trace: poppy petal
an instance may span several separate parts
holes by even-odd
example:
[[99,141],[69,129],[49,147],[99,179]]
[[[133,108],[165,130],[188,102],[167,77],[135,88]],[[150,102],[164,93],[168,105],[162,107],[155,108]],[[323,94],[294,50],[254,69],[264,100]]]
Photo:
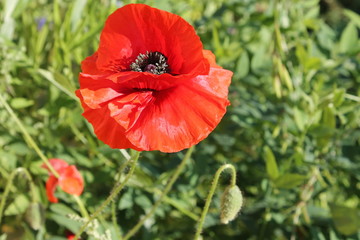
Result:
[[[68,165],[68,163],[61,159],[53,158],[55,159],[49,159],[50,166],[51,165],[54,169],[54,170],[58,172],[62,171],[62,169],[66,168]],[[52,175],[52,174],[49,170],[49,169],[46,164],[42,164],[42,166],[40,167],[44,168],[49,171],[49,174]]]
[[94,54],[88,57],[87,57],[82,61],[81,66],[82,72],[88,74],[97,75],[101,75],[107,73],[102,70],[98,69],[96,62],[98,58],[98,54],[96,51]]
[[110,147],[115,148],[131,148],[137,150],[141,150],[129,142],[129,140],[125,136],[125,129],[114,120],[110,115],[110,111],[108,107],[103,107],[95,109],[89,108],[84,101],[82,96],[78,90],[76,93],[80,99],[84,110],[83,116],[92,124],[95,133],[98,139],[109,145]]
[[210,67],[214,67],[221,68],[220,66],[216,64],[216,59],[214,54],[209,50],[203,50],[203,54],[204,56],[208,61],[210,65]]
[[86,88],[79,90],[79,91],[83,98],[83,100],[89,108],[95,109],[100,107],[100,104],[105,103],[123,94],[119,93],[111,88],[103,88],[96,90],[91,90]]
[[67,193],[72,194],[79,196],[80,196],[83,191],[84,187],[84,184],[83,179],[80,173],[74,165],[70,165],[63,171],[59,178],[59,185],[62,190]]
[[144,92],[134,92],[109,103],[109,108],[111,113],[111,117],[113,117],[117,122],[120,125],[126,130],[132,127],[136,122],[140,114],[151,101],[154,100],[153,93],[152,91],[146,91]]
[[226,107],[229,103],[227,99],[218,97],[210,92],[208,93],[199,94],[198,85],[192,84],[179,86],[161,93],[153,102],[143,109],[136,122],[126,133],[127,138],[135,145],[145,150],[159,150],[163,152],[176,152],[196,144],[208,136],[208,135],[217,125],[225,113]]
[[50,176],[47,181],[46,184],[46,192],[48,200],[53,203],[57,203],[58,201],[59,200],[55,197],[54,193],[58,184],[58,179],[54,176]]
[[213,66],[210,70],[209,75],[200,75],[193,79],[191,84],[196,85],[198,85],[197,91],[199,95],[200,92],[204,92],[207,94],[211,93],[213,95],[217,96],[221,98],[227,98],[228,92],[228,87],[230,84],[233,73],[230,71],[220,68],[213,68]]
[[149,51],[154,52],[158,51],[166,56],[170,67],[173,74],[183,74],[193,72],[195,68],[200,73],[204,74],[208,69],[202,53],[202,44],[193,27],[180,17],[171,13],[153,8],[143,4],[130,4],[118,9],[108,17],[103,30],[101,34],[98,55],[97,65],[99,69],[114,71],[128,70],[130,65],[141,52],[143,54]]

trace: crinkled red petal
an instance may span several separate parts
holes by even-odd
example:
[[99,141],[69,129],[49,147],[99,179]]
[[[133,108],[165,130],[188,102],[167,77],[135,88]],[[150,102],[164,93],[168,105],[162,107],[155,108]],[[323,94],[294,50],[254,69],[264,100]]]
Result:
[[[69,164],[65,161],[61,159],[57,159],[55,158],[53,159],[49,159],[50,166],[51,165],[54,169],[54,170],[58,172],[67,167],[68,165]],[[40,167],[44,168],[49,171],[49,174],[52,175],[52,174],[46,164],[42,164],[42,166]]]
[[48,200],[53,203],[57,203],[58,201],[59,200],[55,197],[54,193],[58,184],[58,179],[54,176],[51,175],[48,179],[46,183],[46,192]]
[[[143,110],[155,100],[156,93],[152,91],[142,91],[138,92],[135,92],[125,95],[114,100],[109,103],[108,106],[110,110],[111,115],[117,122],[120,125],[125,129],[125,133],[136,123],[139,117]],[[138,144],[133,144],[136,145]]]
[[[180,85],[176,88],[160,92],[157,96],[142,109],[139,109],[141,114],[137,117],[135,124],[130,124],[131,128],[126,131],[126,136],[130,142],[144,150],[159,150],[163,152],[176,152],[196,144],[208,136],[208,135],[218,124],[226,111],[226,108],[229,104],[228,100],[220,95],[214,94],[210,84],[206,89],[199,89],[204,87],[195,80],[192,84]],[[227,90],[221,89],[222,93]]]
[[209,50],[203,50],[203,54],[204,56],[208,61],[210,65],[210,67],[222,68],[221,66],[217,65],[216,60],[216,58],[214,54]]
[[102,75],[108,72],[98,69],[98,68],[96,64],[98,58],[98,54],[96,51],[94,54],[88,57],[87,57],[82,61],[81,66],[82,72],[87,74],[98,75]]
[[80,98],[84,111],[83,116],[92,124],[95,133],[99,140],[103,141],[106,144],[113,148],[131,148],[136,150],[140,150],[140,149],[128,141],[128,140],[125,136],[125,129],[115,121],[115,119],[110,116],[110,111],[107,106],[94,109],[91,109],[85,102],[80,90],[76,90],[76,95]]
[[104,71],[111,71],[115,72],[129,70],[129,66],[137,57],[140,53],[153,52],[159,51],[168,58],[168,62],[172,74],[185,74],[196,71],[199,74],[205,74],[208,70],[208,65],[204,58],[202,51],[202,44],[193,27],[180,17],[174,14],[147,6],[143,4],[129,4],[117,10],[109,16],[106,22],[100,38],[100,43],[98,51],[97,67]]
[[225,113],[229,103],[227,99],[228,89],[233,73],[216,65],[214,54],[204,51],[204,55],[211,65],[208,75],[200,75],[190,78],[191,74],[183,79],[177,76],[170,80],[165,74],[157,75],[146,73],[135,73],[133,78],[119,74],[111,80],[103,80],[88,76],[80,77],[82,86],[97,86],[101,88],[92,90],[87,88],[78,90],[77,94],[80,98],[85,110],[84,115],[93,125],[96,133],[100,140],[114,148],[132,148],[138,150],[159,150],[163,152],[176,152],[196,144],[205,138],[217,125]]
[[84,182],[82,177],[80,173],[74,165],[71,165],[62,171],[58,180],[58,183],[60,187],[64,192],[75,195],[80,196],[83,191],[84,187]]

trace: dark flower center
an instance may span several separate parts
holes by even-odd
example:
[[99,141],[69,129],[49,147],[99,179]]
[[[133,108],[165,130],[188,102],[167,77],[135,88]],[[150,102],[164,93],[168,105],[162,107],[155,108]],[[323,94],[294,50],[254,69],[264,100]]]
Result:
[[171,72],[170,71],[169,66],[167,62],[167,57],[165,57],[162,53],[158,52],[148,52],[148,51],[144,54],[142,54],[142,53],[138,55],[135,61],[130,64],[130,68],[132,71],[143,72],[147,72],[158,75]]

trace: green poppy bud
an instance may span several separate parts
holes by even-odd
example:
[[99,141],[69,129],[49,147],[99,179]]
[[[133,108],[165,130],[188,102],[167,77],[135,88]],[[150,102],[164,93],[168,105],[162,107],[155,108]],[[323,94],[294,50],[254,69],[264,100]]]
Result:
[[39,230],[44,224],[45,220],[45,212],[44,208],[41,203],[34,202],[30,204],[26,212],[25,217],[26,220],[31,227],[31,228],[35,230]]
[[220,219],[223,224],[227,224],[230,221],[234,220],[237,215],[241,209],[243,202],[243,198],[240,190],[238,186],[234,185],[235,186],[228,186],[225,190],[221,198],[221,212]]

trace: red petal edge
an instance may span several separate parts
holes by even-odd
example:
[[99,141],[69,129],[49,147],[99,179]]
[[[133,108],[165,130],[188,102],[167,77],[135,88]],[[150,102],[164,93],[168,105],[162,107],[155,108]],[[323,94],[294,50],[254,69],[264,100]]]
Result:
[[48,200],[53,203],[57,203],[58,201],[59,200],[55,197],[54,193],[58,184],[58,179],[54,176],[50,176],[47,181],[46,184],[46,192]]

